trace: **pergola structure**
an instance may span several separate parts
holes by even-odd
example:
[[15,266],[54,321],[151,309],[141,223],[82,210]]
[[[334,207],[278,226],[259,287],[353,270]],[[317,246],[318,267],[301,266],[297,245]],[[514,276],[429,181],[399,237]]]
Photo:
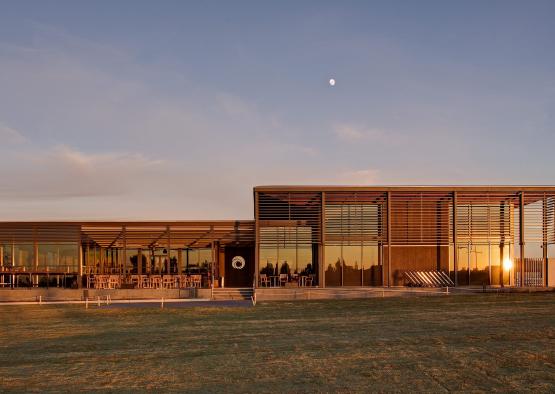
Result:
[[[223,220],[219,221],[86,221],[80,222],[0,222],[0,264],[3,274],[48,275],[65,274],[83,275],[97,273],[109,260],[113,266],[118,265],[117,274],[129,273],[130,268],[127,254],[131,249],[140,256],[161,248],[170,260],[173,251],[181,264],[182,250],[212,249],[211,263],[218,263],[219,251],[229,247],[253,246],[254,240],[254,221],[244,220]],[[74,250],[75,264],[60,264],[60,246],[68,250]],[[57,262],[45,256],[54,245],[58,247]]]
[[164,221],[157,222],[147,221],[143,222],[85,222],[80,224],[81,239],[84,244],[93,245],[104,248],[151,248],[161,246],[167,247],[172,246],[182,248],[209,247],[216,242],[221,245],[253,243],[254,237],[253,231],[254,227],[254,221],[174,221],[170,222]]

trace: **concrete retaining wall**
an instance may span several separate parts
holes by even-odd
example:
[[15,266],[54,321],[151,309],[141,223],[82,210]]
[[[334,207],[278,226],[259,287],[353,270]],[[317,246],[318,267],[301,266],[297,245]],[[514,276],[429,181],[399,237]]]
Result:
[[260,288],[256,290],[256,297],[257,301],[288,300],[311,300],[334,299],[353,299],[366,298],[420,295],[438,295],[445,294],[445,289],[410,289],[402,287],[402,288],[327,288],[320,289],[318,288],[280,288],[276,289],[270,288]]
[[99,297],[104,300],[108,295],[113,300],[140,299],[159,299],[163,298],[168,299],[191,298],[209,299],[211,295],[210,289],[113,289],[109,290],[101,289],[85,289],[37,288],[27,289],[0,289],[0,302],[35,301],[41,297],[43,301],[77,301],[84,300],[87,296],[91,301]]

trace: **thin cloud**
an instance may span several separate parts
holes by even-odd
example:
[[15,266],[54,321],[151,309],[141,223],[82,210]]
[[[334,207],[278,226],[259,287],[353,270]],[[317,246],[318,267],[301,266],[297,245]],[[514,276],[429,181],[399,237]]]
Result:
[[336,137],[342,141],[350,143],[365,142],[374,142],[384,144],[397,144],[400,140],[398,134],[391,132],[387,132],[378,128],[368,128],[351,124],[339,124],[334,126],[333,131]]
[[238,96],[227,93],[218,93],[216,96],[216,100],[225,112],[227,114],[234,117],[237,116],[250,116],[257,115],[257,112],[253,105],[250,104],[245,100]]
[[10,144],[19,144],[27,142],[27,138],[23,134],[17,130],[6,125],[0,122],[0,141]]
[[38,151],[31,149],[24,152],[2,157],[0,172],[1,179],[10,179],[10,182],[5,182],[0,185],[0,197],[36,200],[46,198],[64,198],[123,195],[131,195],[143,178],[147,179],[163,175],[165,163],[159,160],[152,160],[136,154],[120,153],[89,154],[67,146],[61,146],[43,151]]
[[365,137],[365,132],[356,127],[349,125],[339,125],[334,127],[334,131],[335,135],[340,139],[344,141],[351,142],[359,141]]

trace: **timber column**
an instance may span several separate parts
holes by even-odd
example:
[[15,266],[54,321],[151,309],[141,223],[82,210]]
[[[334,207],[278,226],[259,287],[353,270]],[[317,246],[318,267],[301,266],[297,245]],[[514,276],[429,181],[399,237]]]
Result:
[[257,288],[259,284],[259,246],[260,248],[259,241],[260,243],[259,236],[259,197],[258,192],[254,189],[254,207],[255,213],[254,211],[255,225],[255,250],[254,285]]
[[321,232],[320,237],[319,253],[318,260],[319,258],[318,271],[319,283],[320,287],[325,287],[325,242],[326,244],[325,237],[325,208],[326,196],[325,192],[321,192],[321,207],[320,218],[321,218],[320,229]]
[[520,257],[520,288],[525,286],[524,274],[525,276],[525,232],[524,225],[525,227],[524,219],[525,221],[524,210],[524,192],[520,192],[520,200],[519,221],[520,221],[519,225]]
[[453,227],[452,231],[453,241],[452,239],[454,252],[453,259],[454,281],[456,287],[458,284],[458,255],[457,232],[457,192],[453,190],[453,208],[452,212],[453,216],[452,219]]
[[81,236],[81,232],[80,230],[77,244],[78,242],[78,265],[79,263],[78,270],[78,277],[77,284],[78,288],[82,288],[83,276],[83,262],[84,264],[83,253],[84,253],[82,243]]
[[392,250],[391,245],[391,238],[392,240],[391,233],[391,191],[387,191],[387,219],[386,217],[387,223],[387,242],[388,248],[387,263],[388,268],[387,271],[387,287],[390,287],[391,283],[391,254]]
[[548,226],[547,213],[548,209],[547,204],[547,197],[545,193],[542,200],[542,237],[543,267],[542,266],[543,272],[543,286],[547,288],[548,282],[548,239],[547,230]]

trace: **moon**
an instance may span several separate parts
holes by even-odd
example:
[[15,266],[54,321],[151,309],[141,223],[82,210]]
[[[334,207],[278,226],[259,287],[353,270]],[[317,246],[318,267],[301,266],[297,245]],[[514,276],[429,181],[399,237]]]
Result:
[[333,87],[334,85],[335,87],[336,81],[334,78],[332,78],[330,79],[329,80],[329,85]]

